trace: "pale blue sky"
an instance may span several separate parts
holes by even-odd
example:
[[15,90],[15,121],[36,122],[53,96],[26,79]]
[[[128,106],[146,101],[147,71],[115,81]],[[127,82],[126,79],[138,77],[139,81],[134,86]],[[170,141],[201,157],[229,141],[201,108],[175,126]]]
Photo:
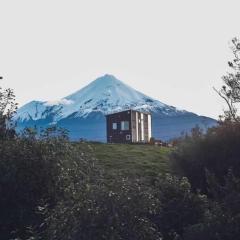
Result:
[[227,63],[232,57],[228,44],[232,37],[240,35],[240,2],[231,0],[165,0],[45,0],[0,0],[0,73],[4,78],[3,85],[14,88],[20,105],[32,100],[55,100],[63,97],[81,88],[96,78],[106,73],[112,74],[138,90],[165,103],[200,114],[217,118],[221,113],[224,104],[213,91],[212,86],[221,86],[221,77],[228,70]]

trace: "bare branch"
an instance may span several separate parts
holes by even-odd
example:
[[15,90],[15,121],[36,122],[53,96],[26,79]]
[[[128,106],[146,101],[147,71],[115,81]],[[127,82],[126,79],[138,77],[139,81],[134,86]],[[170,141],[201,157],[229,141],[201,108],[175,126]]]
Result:
[[235,120],[233,121],[239,121],[237,117],[236,116],[236,110],[235,112],[233,104],[232,102],[230,103],[228,98],[225,96],[219,91],[214,87],[213,86],[213,90],[223,99],[224,99],[228,106],[231,117]]

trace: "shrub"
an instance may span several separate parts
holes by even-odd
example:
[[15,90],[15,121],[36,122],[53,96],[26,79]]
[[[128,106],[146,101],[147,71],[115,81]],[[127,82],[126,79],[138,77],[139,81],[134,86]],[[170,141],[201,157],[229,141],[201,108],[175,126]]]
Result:
[[83,191],[79,189],[74,197],[70,195],[68,199],[59,201],[55,208],[46,212],[46,230],[43,235],[43,239],[93,239],[117,239],[149,239],[154,240],[161,239],[172,240],[182,236],[184,229],[191,225],[201,222],[204,214],[204,208],[206,204],[206,197],[191,193],[191,187],[186,178],[181,179],[168,175],[165,177],[159,177],[155,179],[153,186],[148,186],[144,179],[115,179],[114,184],[108,187],[104,181],[99,185],[92,185]]
[[180,239],[183,233],[185,228],[194,224],[200,223],[204,217],[204,213],[208,203],[206,196],[199,194],[194,194],[191,190],[191,186],[188,180],[184,177],[180,179],[174,176],[167,174],[165,178],[158,178],[156,182],[154,187],[155,195],[159,202],[159,207],[160,211],[155,215],[153,220],[164,237],[163,239],[169,240],[176,239]]
[[198,240],[202,239],[217,240],[222,239],[227,240],[238,239],[240,234],[240,179],[234,176],[231,170],[230,170],[225,178],[225,181],[223,185],[218,184],[215,178],[211,173],[208,177],[209,184],[212,195],[214,199],[210,201],[209,207],[205,211],[205,217],[201,223],[192,225],[187,228],[184,234],[184,240]]
[[173,166],[177,173],[188,178],[195,190],[196,189],[200,189],[207,192],[207,187],[206,170],[214,174],[218,181],[222,183],[224,182],[224,178],[231,167],[235,175],[240,177],[240,166],[239,162],[240,150],[240,124],[236,123],[224,122],[220,126],[209,129],[206,134],[199,132],[191,136],[187,136],[178,146],[171,157]]
[[54,206],[60,199],[64,198],[71,190],[71,185],[76,181],[80,184],[88,180],[90,173],[94,168],[91,158],[83,151],[74,146],[64,138],[58,136],[49,138],[43,137],[40,139],[25,137],[20,138],[0,141],[0,154],[1,158],[0,163],[0,217],[1,239],[8,239],[15,236],[23,238],[29,236],[28,227],[33,226],[40,224],[43,218],[35,211],[41,206]]
[[139,182],[127,179],[116,179],[114,183],[111,187],[107,186],[105,181],[100,182],[96,185],[94,184],[88,185],[86,189],[80,189],[82,186],[75,186],[75,190],[76,194],[70,194],[68,198],[60,200],[54,209],[47,211],[46,223],[47,229],[43,235],[43,239],[70,239],[74,240],[81,239],[91,240],[112,239],[140,239],[160,239],[160,235],[155,224],[151,221],[149,216],[155,212],[158,207],[150,190]]

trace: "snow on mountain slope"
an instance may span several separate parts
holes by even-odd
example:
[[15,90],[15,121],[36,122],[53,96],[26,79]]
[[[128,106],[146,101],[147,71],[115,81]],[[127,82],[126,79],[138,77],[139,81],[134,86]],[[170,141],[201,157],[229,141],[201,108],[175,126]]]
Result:
[[177,109],[145,95],[137,91],[131,87],[125,84],[111,75],[106,75],[99,78],[80,90],[66,97],[56,101],[33,101],[20,108],[14,118],[17,123],[17,130],[20,131],[26,127],[31,127],[44,128],[56,123],[59,126],[68,130],[70,139],[75,140],[82,138],[95,141],[106,141],[106,121],[104,115],[114,112],[130,109],[140,110],[152,113],[153,125],[152,129],[154,137],[158,139],[167,140],[178,137],[183,133],[190,132],[192,128],[197,125],[203,129],[216,125],[216,121],[213,119],[197,115],[193,113]]
[[106,114],[132,108],[131,109],[155,112],[168,116],[174,116],[186,113],[186,111],[178,110],[174,107],[165,104],[141,93],[112,76],[107,74],[99,78],[80,90],[64,98],[57,101],[42,102],[38,101],[33,101],[25,105],[19,109],[15,117],[16,121],[23,121],[45,119],[51,116],[53,123],[68,117],[75,117],[79,118],[82,117],[86,118],[91,112],[103,112],[101,113]]
[[38,119],[42,117],[42,113],[43,113],[45,109],[45,105],[44,107],[43,102],[37,101],[32,101],[30,102],[18,109],[17,114],[14,118],[20,118],[22,120],[27,120],[25,121],[32,119]]

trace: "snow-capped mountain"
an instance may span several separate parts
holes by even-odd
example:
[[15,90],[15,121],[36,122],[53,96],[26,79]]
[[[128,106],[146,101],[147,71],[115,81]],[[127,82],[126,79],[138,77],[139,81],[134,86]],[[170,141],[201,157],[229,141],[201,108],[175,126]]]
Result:
[[187,111],[180,111],[173,107],[160,102],[137,91],[111,75],[106,75],[99,78],[80,90],[58,101],[51,101],[47,102],[33,101],[20,108],[15,118],[22,121],[29,120],[37,120],[45,118],[54,112],[54,120],[58,121],[71,115],[74,114],[75,117],[86,117],[93,112],[103,112],[101,113],[106,114],[132,108],[131,109],[155,112],[160,112],[169,116],[178,114]]
[[[78,91],[57,101],[33,101],[20,108],[14,118],[17,122],[20,129],[26,126],[30,126],[34,125],[39,126],[45,126],[55,123],[70,130],[70,135],[74,138],[86,137],[92,140],[104,140],[105,136],[105,120],[104,115],[128,109],[140,110],[152,113],[156,123],[160,120],[173,119],[178,120],[173,125],[179,125],[182,119],[187,118],[185,122],[186,123],[191,119],[191,124],[187,127],[181,128],[176,132],[183,131],[188,131],[190,126],[194,128],[194,124],[203,125],[206,127],[215,123],[215,120],[208,118],[201,117],[183,110],[179,110],[172,106],[167,105],[144,94],[137,91],[111,75],[106,74],[102,77],[98,78],[85,87]],[[171,126],[168,126],[169,132],[169,137],[164,137],[156,133],[155,136],[167,139],[174,136],[170,133]],[[100,123],[101,127],[96,128],[101,131],[96,134],[96,130],[91,134],[91,129],[95,129]],[[157,130],[161,126],[161,122],[155,126]],[[167,131],[166,127],[162,132]]]

